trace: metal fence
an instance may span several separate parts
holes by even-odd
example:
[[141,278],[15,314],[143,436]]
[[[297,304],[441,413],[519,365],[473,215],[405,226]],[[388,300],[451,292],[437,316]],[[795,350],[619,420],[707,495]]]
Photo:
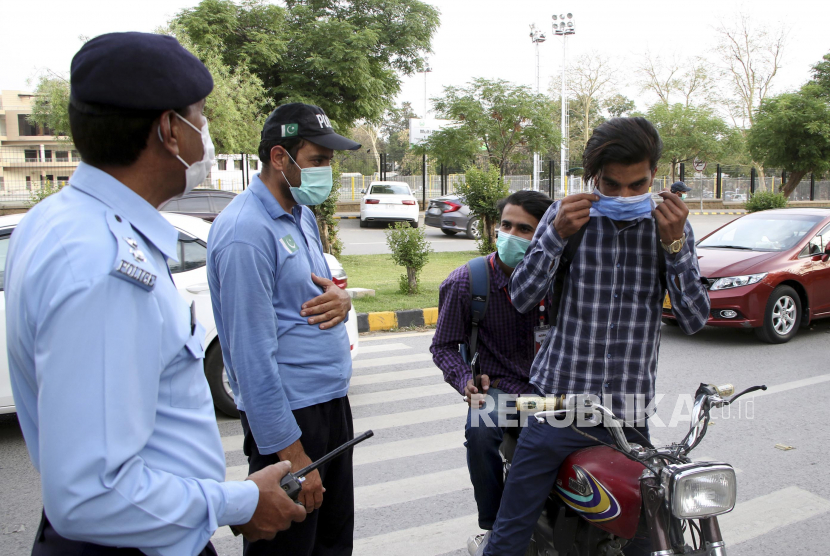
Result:
[[[456,193],[458,185],[465,181],[463,168],[444,167],[427,158],[409,153],[397,155],[383,153],[376,155],[364,152],[339,152],[335,155],[341,171],[340,196],[341,201],[360,201],[371,182],[382,179],[407,183],[417,198],[425,200]],[[0,146],[0,202],[27,203],[43,188],[65,185],[80,161],[80,155],[70,143],[53,142],[44,144]],[[691,189],[686,200],[720,199],[727,203],[743,203],[756,191],[779,191],[788,176],[779,169],[765,169],[763,177],[749,167],[710,164],[705,173],[685,172],[685,166],[681,164],[681,176]],[[213,169],[201,187],[241,192],[260,169],[256,155],[219,155]],[[559,160],[540,160],[539,189],[558,199],[568,194],[590,192],[593,188],[579,176],[566,176],[564,183],[559,178]],[[788,198],[794,201],[809,200],[830,201],[830,176],[807,175]],[[504,178],[511,192],[533,189],[532,159],[509,163]],[[656,178],[652,192],[670,187],[672,180],[671,176],[661,175]]]

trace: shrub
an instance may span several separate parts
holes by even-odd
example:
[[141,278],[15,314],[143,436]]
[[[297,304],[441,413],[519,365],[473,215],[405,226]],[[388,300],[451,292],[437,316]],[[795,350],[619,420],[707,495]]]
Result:
[[745,204],[745,208],[749,213],[778,208],[785,208],[787,204],[787,199],[784,194],[766,191],[762,191],[751,195],[750,199]]
[[399,285],[401,293],[412,295],[416,294],[418,290],[418,273],[428,263],[429,255],[433,251],[426,237],[425,228],[412,228],[408,222],[399,222],[386,231],[387,243],[391,251],[393,261],[398,265],[406,268],[406,275],[401,275]]
[[490,168],[483,170],[473,167],[466,171],[464,182],[456,186],[456,192],[465,199],[472,213],[479,217],[479,224],[481,228],[481,235],[478,244],[479,251],[484,255],[491,253],[495,250],[495,228],[501,216],[497,207],[497,202],[509,194],[509,188],[502,178],[497,168]]
[[62,181],[57,183],[47,180],[40,188],[31,192],[30,197],[30,207],[32,207],[49,196],[61,190],[67,183]]

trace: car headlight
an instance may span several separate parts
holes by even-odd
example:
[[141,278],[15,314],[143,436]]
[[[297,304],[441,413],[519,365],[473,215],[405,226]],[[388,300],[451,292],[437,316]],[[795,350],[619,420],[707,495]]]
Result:
[[715,281],[710,288],[710,290],[720,290],[737,287],[758,283],[766,277],[768,273],[761,273],[759,274],[755,274],[720,278]]
[[735,472],[730,465],[723,463],[693,463],[689,464],[667,466],[663,471],[664,486],[669,494],[669,502],[672,513],[677,519],[694,519],[711,517],[729,512],[734,508],[737,490]]

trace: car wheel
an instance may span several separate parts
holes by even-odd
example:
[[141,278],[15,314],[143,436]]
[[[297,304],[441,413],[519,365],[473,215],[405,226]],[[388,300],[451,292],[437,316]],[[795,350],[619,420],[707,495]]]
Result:
[[676,319],[664,317],[661,317],[662,323],[671,326],[679,326],[679,324]]
[[442,229],[441,230],[445,235],[452,236],[456,235],[458,233],[456,230]]
[[797,332],[801,317],[801,301],[796,291],[791,287],[783,285],[776,288],[769,297],[764,314],[764,324],[760,327],[755,329],[756,336],[765,343],[776,344],[788,342]]
[[419,223],[418,220],[414,220],[416,221],[410,221],[409,223],[412,228],[417,228],[419,227]]
[[239,417],[239,412],[236,406],[231,388],[227,380],[221,349],[217,341],[207,351],[205,359],[205,372],[215,408],[229,417]]
[[369,223],[361,218],[359,221],[359,224],[361,228],[367,228]]
[[481,233],[479,225],[479,218],[474,218],[470,220],[469,219],[466,230],[466,234],[469,238],[477,240],[480,239]]

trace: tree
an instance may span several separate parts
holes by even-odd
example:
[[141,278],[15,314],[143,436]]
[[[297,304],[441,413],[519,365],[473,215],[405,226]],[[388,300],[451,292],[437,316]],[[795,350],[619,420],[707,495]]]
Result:
[[661,103],[656,103],[647,112],[646,117],[658,130],[664,143],[663,161],[671,165],[671,179],[675,180],[675,171],[679,163],[699,158],[703,160],[716,159],[724,150],[723,139],[729,135],[729,128],[723,120],[707,108],[688,106],[678,103],[671,106]]
[[821,93],[826,99],[830,101],[830,53],[824,55],[823,60],[812,67],[813,77],[813,81],[820,87]]
[[41,75],[38,80],[31,115],[27,118],[30,122],[52,131],[56,137],[66,137],[71,139],[71,131],[69,123],[68,110],[70,91],[69,81],[62,76],[49,70],[46,75]]
[[533,93],[528,86],[517,86],[502,80],[491,80],[477,78],[466,87],[445,87],[443,96],[433,100],[435,109],[439,117],[460,122],[460,126],[447,128],[431,135],[424,147],[435,157],[448,156],[438,147],[454,145],[453,162],[457,163],[466,157],[468,163],[483,148],[489,160],[503,176],[507,162],[516,159],[517,149],[521,146],[532,152],[545,152],[553,145],[558,145],[561,137],[552,120],[550,102],[545,96]]
[[383,142],[380,136],[381,130],[380,126],[372,122],[365,121],[351,130],[350,136],[356,141],[366,148],[367,152],[372,155],[379,176],[381,173],[381,161],[380,154],[383,149]]
[[618,93],[606,99],[603,103],[603,107],[610,117],[622,117],[630,115],[636,108],[634,101],[623,95]]
[[425,228],[412,228],[408,222],[397,222],[394,226],[386,231],[387,244],[391,252],[392,258],[395,264],[406,268],[407,274],[400,277],[400,289],[401,293],[412,295],[416,294],[418,290],[418,276],[421,270],[428,262],[429,254],[433,252],[425,232]]
[[720,54],[722,64],[721,71],[723,77],[731,83],[733,95],[737,101],[738,112],[732,116],[736,126],[747,128],[754,124],[754,116],[757,109],[770,92],[773,81],[780,67],[786,40],[787,30],[783,28],[756,28],[747,14],[740,14],[736,22],[731,26],[722,25],[718,30],[720,37],[716,50]]
[[[722,25],[719,29],[720,38],[716,50],[721,58],[721,76],[731,84],[732,94],[723,102],[728,108],[734,126],[742,130],[745,136],[754,123],[755,114],[758,108],[770,93],[774,78],[780,68],[788,30],[784,27],[767,28],[754,26],[749,16],[741,13],[731,26]],[[753,164],[758,167],[762,185],[764,182],[764,165],[758,160],[753,158]]]
[[394,161],[402,161],[410,153],[411,147],[409,141],[409,119],[418,117],[410,102],[403,102],[400,107],[393,107],[388,109],[384,118],[382,126],[382,133],[387,145],[386,152]]
[[262,80],[268,97],[275,104],[298,101],[320,105],[340,131],[344,131],[360,120],[378,121],[400,90],[401,75],[411,75],[423,65],[423,54],[430,52],[431,39],[439,23],[438,10],[419,0],[285,0],[284,7],[267,3],[263,0],[245,0],[239,4],[226,0],[203,0],[197,7],[181,11],[174,20],[200,47],[214,46],[220,49],[225,64],[231,67],[245,66]]
[[586,144],[593,130],[594,125],[602,122],[599,112],[603,101],[603,92],[614,83],[615,72],[612,60],[595,52],[578,57],[570,69],[570,77],[568,82],[571,97],[576,103],[581,114],[582,146]]
[[206,100],[204,112],[210,126],[210,133],[217,153],[226,154],[249,153],[257,152],[262,126],[267,115],[264,109],[266,105],[265,92],[261,80],[244,66],[231,67],[225,64],[219,46],[211,44],[204,46],[200,46],[193,42],[183,29],[173,26],[165,34],[174,34],[182,45],[200,59],[210,71],[214,81],[214,89]]
[[747,134],[748,146],[753,159],[769,166],[780,167],[787,171],[787,182],[783,188],[784,196],[789,197],[803,177],[810,172],[822,174],[830,168],[830,105],[823,97],[824,91],[818,83],[810,82],[797,92],[783,94],[763,100],[754,117],[754,124]]
[[640,84],[642,91],[647,91],[656,95],[661,103],[671,105],[679,95],[687,107],[693,104],[706,104],[711,98],[712,79],[707,69],[707,62],[698,56],[682,60],[675,55],[663,56],[654,56],[647,51],[637,71],[640,77]]
[[479,217],[482,232],[478,247],[481,254],[489,254],[495,250],[495,227],[501,216],[497,207],[497,202],[509,194],[509,190],[500,173],[496,168],[481,169],[473,167],[467,170],[464,181],[456,186],[456,191],[466,202],[472,213]]
[[[213,76],[214,88],[211,94],[207,97],[204,111],[210,125],[210,133],[218,154],[252,153],[257,151],[262,124],[266,115],[262,111],[265,101],[264,89],[259,79],[244,67],[229,67],[224,64],[216,46],[199,47],[192,42],[184,31],[174,28],[158,29],[159,33],[174,34],[183,46],[201,59]],[[57,135],[70,136],[68,109],[69,101],[69,82],[51,70],[48,75],[41,77],[38,82],[33,110],[30,120],[55,131]]]

